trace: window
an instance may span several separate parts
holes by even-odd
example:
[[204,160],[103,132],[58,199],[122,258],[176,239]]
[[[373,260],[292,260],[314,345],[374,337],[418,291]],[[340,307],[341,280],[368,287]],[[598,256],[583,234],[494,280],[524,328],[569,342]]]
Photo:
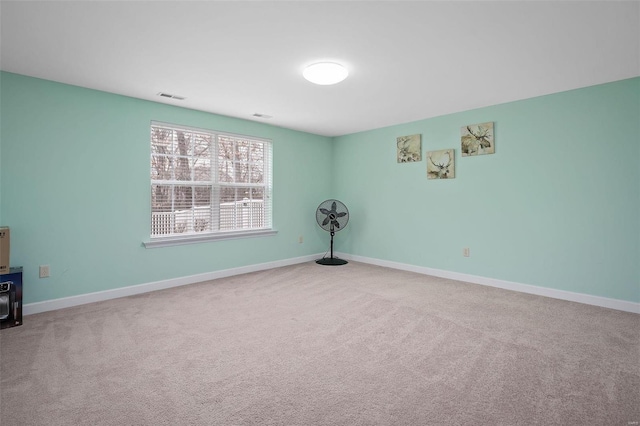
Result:
[[151,128],[151,242],[145,243],[146,247],[164,245],[158,241],[176,241],[180,243],[222,238],[272,234],[271,205],[272,184],[271,173],[271,159],[272,145],[270,140],[152,122]]

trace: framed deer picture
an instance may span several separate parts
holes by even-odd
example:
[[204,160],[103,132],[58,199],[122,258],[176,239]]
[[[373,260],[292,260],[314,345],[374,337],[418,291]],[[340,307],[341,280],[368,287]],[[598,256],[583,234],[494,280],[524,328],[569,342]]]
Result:
[[488,122],[486,123],[474,124],[461,127],[461,147],[462,157],[489,154],[495,154],[494,127],[494,122]]
[[400,163],[413,162],[417,162],[421,161],[421,134],[416,134],[407,136],[397,137],[397,162]]
[[450,179],[455,178],[455,151],[452,149],[444,149],[446,150],[430,151],[426,152],[427,162],[427,175],[428,179]]

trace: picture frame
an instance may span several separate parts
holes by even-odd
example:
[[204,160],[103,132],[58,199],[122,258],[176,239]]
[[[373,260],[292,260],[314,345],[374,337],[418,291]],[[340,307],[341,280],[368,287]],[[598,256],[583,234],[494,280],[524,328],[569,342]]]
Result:
[[422,160],[421,155],[421,134],[413,134],[415,135],[402,136],[396,138],[397,146],[397,162],[399,163],[418,162]]
[[427,179],[451,179],[455,178],[455,149],[444,149],[442,150],[429,151],[426,153],[427,171]]
[[464,126],[460,128],[461,136],[461,155],[464,157],[491,154],[495,154],[494,122],[488,122]]

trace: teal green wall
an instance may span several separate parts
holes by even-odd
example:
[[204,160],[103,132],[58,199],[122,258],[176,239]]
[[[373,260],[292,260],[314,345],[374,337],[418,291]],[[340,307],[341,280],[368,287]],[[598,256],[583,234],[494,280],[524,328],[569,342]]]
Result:
[[[355,255],[569,291],[636,302],[640,299],[640,78],[606,84],[334,138],[333,166],[335,174],[334,195],[348,205],[351,213],[349,226],[337,238],[337,250]],[[496,151],[494,155],[460,158],[460,126],[488,121],[495,122]],[[427,180],[424,152],[445,148],[456,149],[456,178],[449,180]],[[396,164],[396,136],[422,133],[423,162]],[[470,247],[471,257],[462,257],[462,247]]]
[[[322,199],[330,196],[330,182],[321,178],[331,161],[332,139],[253,122],[170,106],[3,72],[0,76],[1,118],[0,224],[11,227],[11,264],[24,266],[25,303],[29,303],[302,256],[325,251],[326,241],[319,238],[315,218],[315,208]],[[269,138],[274,143],[274,226],[278,231],[277,236],[211,242],[146,250],[141,244],[150,234],[149,145],[149,125],[153,120]],[[38,265],[50,264],[51,278],[38,279]],[[306,237],[303,244],[298,243],[298,235]]]
[[[331,139],[257,123],[75,87],[3,72],[0,77],[0,224],[12,226],[11,264],[25,267],[25,303],[29,303],[319,253],[327,249],[327,235],[314,223],[315,208],[321,200],[335,197],[345,202],[351,211],[350,225],[336,236],[336,250],[355,255],[640,303],[640,78],[479,109]],[[149,235],[149,123],[154,120],[263,137],[274,140],[274,224],[277,236],[221,241],[146,250],[141,244]],[[396,136],[422,133],[423,151],[456,148],[456,179],[439,181],[426,179],[426,163],[396,164]],[[496,155],[460,158],[459,127],[486,121],[495,121]],[[51,265],[51,278],[39,279],[37,275],[39,264]],[[462,247],[471,247],[471,258],[462,257]],[[303,235],[306,242],[298,244],[298,236]]]

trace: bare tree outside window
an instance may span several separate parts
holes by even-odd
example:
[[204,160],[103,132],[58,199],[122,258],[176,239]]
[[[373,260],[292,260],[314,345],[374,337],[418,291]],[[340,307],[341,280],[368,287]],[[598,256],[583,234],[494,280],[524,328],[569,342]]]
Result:
[[270,228],[270,142],[262,140],[164,125],[151,125],[151,177],[152,237],[185,234]]

